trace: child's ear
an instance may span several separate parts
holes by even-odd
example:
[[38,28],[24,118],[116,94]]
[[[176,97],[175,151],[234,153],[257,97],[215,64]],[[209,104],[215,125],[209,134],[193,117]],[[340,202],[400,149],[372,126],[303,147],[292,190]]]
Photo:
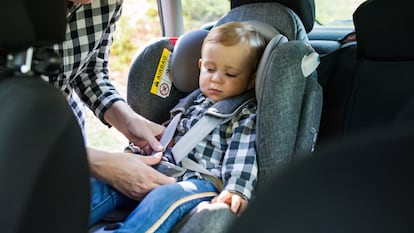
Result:
[[201,57],[198,61],[198,66],[200,70],[201,68],[202,61]]
[[250,78],[247,88],[247,90],[249,90],[255,87],[256,77],[256,71]]

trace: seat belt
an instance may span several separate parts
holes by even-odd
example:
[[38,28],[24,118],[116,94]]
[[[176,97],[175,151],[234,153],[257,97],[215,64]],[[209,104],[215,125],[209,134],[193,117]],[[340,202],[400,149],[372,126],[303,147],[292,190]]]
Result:
[[[175,177],[179,177],[183,175],[187,169],[193,171],[198,172],[205,179],[211,182],[215,187],[219,191],[223,190],[223,184],[222,180],[218,178],[205,168],[187,157],[188,153],[205,137],[218,125],[222,123],[224,119],[204,115],[172,148],[172,154],[176,163],[181,162],[182,167],[169,162],[163,161],[156,167],[159,171],[169,176]],[[165,130],[163,135],[160,140],[160,143],[165,147],[169,144],[173,137],[182,114],[182,112],[178,112],[170,122]],[[184,143],[178,143],[180,142],[186,142]]]
[[174,159],[177,163],[181,161],[183,166],[184,167],[194,171],[197,171],[204,174],[213,175],[207,170],[196,163],[192,160],[187,157],[187,156],[196,145],[206,137],[216,126],[222,124],[230,119],[224,119],[216,117],[209,115],[204,115],[186,134],[182,136],[180,140],[172,147],[172,154]]
[[[187,132],[172,148],[172,154],[176,163],[181,162],[183,168],[198,172],[204,174],[212,176],[211,172],[206,169],[187,157],[187,154],[205,137],[218,125],[223,122],[223,119],[205,115],[194,125],[192,129]],[[160,143],[165,147],[167,147],[174,135],[178,124],[182,114],[182,112],[178,112],[173,118],[170,122],[165,130],[163,135],[160,140]],[[184,138],[186,140],[181,140]]]
[[[201,141],[215,128],[219,125],[231,120],[246,104],[254,100],[252,92],[245,94],[239,98],[232,99],[231,106],[232,111],[224,113],[217,112],[217,109],[211,108],[205,112],[205,113],[195,125],[181,137],[179,141],[172,147],[171,152],[176,163],[181,162],[182,167],[176,165],[168,162],[162,161],[160,165],[157,169],[163,173],[174,177],[178,177],[185,173],[185,169],[186,169],[200,173],[204,178],[212,182],[218,190],[222,190],[223,186],[222,181],[201,165],[190,159],[187,156],[195,147]],[[160,143],[166,148],[174,136],[177,126],[184,111],[180,111],[175,115],[166,128],[163,135],[160,140]],[[234,106],[238,106],[235,109]]]

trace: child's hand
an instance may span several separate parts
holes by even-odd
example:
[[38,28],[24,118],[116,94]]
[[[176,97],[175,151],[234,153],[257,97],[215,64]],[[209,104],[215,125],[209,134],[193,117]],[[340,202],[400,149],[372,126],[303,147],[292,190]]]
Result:
[[248,204],[248,201],[241,196],[241,195],[224,190],[217,196],[212,200],[212,203],[225,203],[229,205],[231,210],[233,213],[238,215],[239,216],[243,213],[246,208]]

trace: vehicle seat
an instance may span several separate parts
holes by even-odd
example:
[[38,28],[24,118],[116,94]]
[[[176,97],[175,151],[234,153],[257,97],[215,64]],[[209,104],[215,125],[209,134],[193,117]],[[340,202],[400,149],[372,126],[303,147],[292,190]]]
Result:
[[[279,34],[273,37],[266,49],[257,73],[256,94],[258,101],[258,138],[257,142],[260,180],[259,185],[263,186],[284,167],[298,156],[313,150],[319,125],[322,100],[321,91],[314,76],[318,61],[318,57],[313,57],[314,51],[306,44],[298,40],[288,42],[285,36]],[[186,33],[179,38],[169,60],[164,62],[168,71],[158,71],[153,67],[152,75],[144,75],[145,70],[137,68],[142,67],[150,68],[136,61],[148,61],[157,55],[155,64],[159,67],[160,56],[165,49],[162,45],[173,46],[172,42],[166,38],[157,41],[140,53],[134,63],[129,76],[127,98],[130,105],[134,106],[134,110],[150,119],[154,119],[160,122],[167,120],[169,116],[169,109],[178,102],[177,96],[186,94],[198,87],[198,76],[197,63],[200,53],[202,40],[208,33],[204,30],[197,30]],[[157,77],[157,73],[168,73],[173,84],[167,88],[172,90],[172,95],[165,98],[151,94],[147,94],[153,82],[150,78]],[[302,72],[302,60],[307,56],[314,61],[311,69],[305,76]],[[138,103],[129,101],[139,99]],[[195,68],[191,75],[191,66]],[[163,115],[158,113],[163,111]],[[146,82],[147,86],[143,86]]]
[[280,33],[284,35],[290,40],[300,40],[308,42],[307,32],[311,31],[313,27],[315,19],[315,11],[314,0],[268,0],[262,1],[240,0],[233,0],[231,3],[231,10],[216,23],[220,24],[231,21],[260,21],[271,25],[277,29]]
[[413,31],[405,30],[409,27],[410,17],[409,10],[414,4],[410,1],[400,0],[393,2],[378,0],[373,0],[362,3],[353,14],[357,37],[355,42],[346,44],[338,50],[321,59],[321,64],[318,68],[319,81],[324,90],[324,103],[318,145],[334,140],[341,140],[350,134],[373,127],[392,124],[413,119],[413,109],[414,99],[411,92],[414,83],[410,77],[413,73],[412,66],[414,59],[414,52],[412,48],[406,45],[411,43],[410,39],[413,35]]
[[0,8],[0,20],[3,24],[0,34],[0,102],[1,109],[0,120],[0,185],[2,189],[0,193],[0,205],[2,209],[0,218],[1,232],[8,233],[27,233],[31,232],[62,233],[87,232],[89,216],[89,175],[84,144],[80,128],[66,100],[60,91],[43,80],[40,76],[59,72],[60,65],[59,55],[40,49],[40,46],[47,46],[64,40],[66,27],[66,1],[44,0],[34,1],[15,0],[11,1],[3,1]]
[[316,148],[325,143],[336,139],[340,139],[344,136],[345,118],[345,110],[349,100],[353,82],[355,76],[357,60],[357,49],[356,42],[349,42],[351,43],[342,44],[340,48],[324,56],[321,56],[321,60],[320,65],[317,70],[318,72],[318,81],[323,90],[324,101],[321,118],[318,141]]
[[413,158],[414,124],[405,122],[404,124],[377,128],[358,135],[353,135],[341,141],[331,142],[313,154],[311,158],[300,161],[274,179],[264,192],[262,198],[256,200],[236,224],[230,233],[271,232],[281,232],[300,233],[307,232],[330,233],[365,233],[369,232],[382,233],[408,233],[414,231],[414,224],[412,220],[414,216],[414,182]]
[[[231,9],[244,5],[254,3],[266,3],[264,2],[273,3],[279,3],[288,8],[292,10],[292,17],[296,17],[295,15],[299,16],[299,20],[295,19],[295,21],[300,21],[297,26],[299,27],[300,24],[303,24],[306,32],[310,32],[314,26],[315,18],[315,5],[314,0],[262,0],[258,1],[250,0],[231,0]],[[266,14],[268,18],[269,16],[276,17],[280,17],[274,12],[271,14]],[[298,28],[298,32],[303,30],[302,28]]]
[[[299,155],[312,150],[315,144],[318,131],[322,104],[322,91],[317,81],[317,72],[311,72],[311,78],[304,79],[297,73],[285,75],[283,71],[287,69],[295,70],[294,65],[300,65],[303,53],[311,53],[312,48],[306,43],[307,37],[305,41],[294,39],[288,45],[277,48],[281,44],[275,44],[273,48],[268,48],[265,53],[269,60],[261,62],[262,66],[258,73],[264,79],[258,78],[256,85],[256,94],[259,101],[259,122],[258,149],[260,154],[266,154],[272,156],[260,156],[259,161],[261,179],[264,183],[267,178],[274,175],[278,169],[293,160],[294,155]],[[151,42],[138,52],[131,66],[128,80],[127,93],[127,101],[134,110],[144,116],[159,123],[165,122],[169,117],[169,112],[165,110],[174,107],[179,99],[198,87],[198,67],[197,63],[200,56],[201,43],[208,31],[200,29],[183,35],[178,40],[167,38],[161,38]],[[252,9],[254,18],[245,15],[249,8],[245,9],[245,5],[236,7],[218,21],[217,25],[233,20],[247,21],[251,23],[257,22],[262,29],[268,32],[276,29],[282,37],[287,39],[280,29],[287,31],[305,32],[300,21],[290,9],[278,3],[267,3],[254,4]],[[264,10],[268,15],[267,9],[271,9],[275,12],[286,12],[278,17],[285,20],[258,21],[259,10]],[[165,72],[173,84],[167,84],[161,79],[166,77]],[[284,21],[299,22],[295,27],[291,24],[283,24]],[[302,47],[301,44],[306,46],[296,51],[290,51],[291,47]],[[148,92],[153,87],[159,92],[155,95]],[[169,91],[167,96],[163,96],[162,91]],[[284,128],[279,126],[283,124],[291,126]],[[246,16],[246,20],[242,20],[240,16]],[[299,25],[303,30],[295,30]],[[294,38],[298,38],[300,34],[295,36],[291,33]],[[270,128],[269,123],[275,123]],[[295,79],[288,77],[294,75]],[[296,58],[294,54],[298,54]]]
[[390,2],[383,0],[372,0],[363,3],[356,10],[353,15],[357,40],[357,49],[358,55],[357,66],[349,102],[346,110],[345,129],[345,134],[349,134],[374,127],[388,125],[414,119],[411,117],[406,117],[412,109],[414,82],[414,48],[410,46],[414,33],[410,28],[411,16],[411,10],[414,6],[414,2],[407,0],[398,0]]
[[[313,150],[319,126],[322,101],[322,91],[317,81],[317,75],[315,71],[319,61],[318,56],[307,42],[306,31],[299,19],[293,11],[278,3],[261,3],[252,5],[252,17],[242,17],[250,9],[243,6],[236,7],[218,21],[216,25],[230,21],[247,21],[252,24],[268,37],[268,44],[259,66],[256,83],[256,96],[258,100],[258,138],[257,142],[260,180],[258,186],[265,186],[268,180],[273,177],[293,160]],[[162,123],[169,119],[169,110],[177,104],[178,100],[198,87],[198,60],[201,54],[201,44],[208,31],[201,29],[188,32],[178,38],[159,38],[148,43],[137,54],[131,66],[128,78],[127,91],[127,100],[129,104],[135,111],[151,120]],[[212,208],[196,208],[181,221],[172,232],[224,232],[231,222],[235,220],[235,216],[230,213],[227,206],[217,205]],[[211,226],[214,220],[215,229],[199,227],[198,222]],[[269,21],[260,19],[266,19],[265,14],[269,14]],[[289,37],[285,36],[282,31],[289,33]],[[269,7],[275,11],[269,12]],[[279,16],[276,12],[281,12]]]
[[[322,100],[321,91],[315,78],[315,73],[318,57],[313,57],[315,63],[310,73],[302,74],[301,64],[304,56],[313,54],[313,50],[302,41],[297,40],[288,42],[284,36],[279,34],[270,41],[259,67],[257,75],[256,92],[258,103],[258,139],[257,143],[258,151],[260,185],[265,186],[267,180],[274,176],[294,159],[294,156],[304,154],[313,150],[319,125]],[[150,88],[141,85],[145,83],[152,84],[154,80],[141,80],[156,76],[157,73],[153,67],[152,75],[144,75],[138,67],[147,67],[136,61],[149,61],[154,54],[148,52],[157,50],[157,62],[165,47],[160,44],[170,44],[167,46],[173,47],[173,43],[166,38],[157,41],[139,54],[131,69],[128,84],[127,99],[131,106],[138,105],[133,109],[143,115],[155,108],[155,112],[164,111],[163,120],[160,114],[154,114],[159,122],[168,119],[169,113],[165,109],[169,109],[177,103],[178,99],[164,98],[158,96],[146,94]],[[173,95],[184,95],[198,87],[198,77],[197,62],[200,55],[201,43],[208,31],[202,30],[196,30],[185,34],[179,38],[171,54],[168,72],[173,83],[171,88]],[[217,204],[217,208],[209,211],[217,211],[219,215],[203,215],[203,220],[194,219],[192,223],[200,221],[205,224],[210,220],[219,221],[215,218],[210,216],[221,216],[220,221],[230,221],[235,219],[225,208]],[[180,232],[190,232],[195,230],[181,222],[180,229],[174,229]],[[201,212],[207,210],[204,208],[193,210]],[[136,99],[141,99],[138,103],[129,102]],[[198,216],[193,212],[188,218]],[[195,72],[189,75],[193,65]],[[142,100],[152,105],[142,104]],[[136,90],[143,90],[139,94]]]

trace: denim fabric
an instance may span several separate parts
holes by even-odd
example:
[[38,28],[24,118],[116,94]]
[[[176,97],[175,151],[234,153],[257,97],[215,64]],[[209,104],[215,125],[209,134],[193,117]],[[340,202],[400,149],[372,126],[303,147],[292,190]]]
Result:
[[118,192],[110,186],[95,179],[91,178],[91,194],[90,211],[90,215],[89,224],[92,225],[103,219],[103,217],[112,211],[117,207],[134,207],[138,205],[138,201],[135,201]]
[[200,202],[210,200],[218,194],[214,186],[208,181],[196,179],[190,179],[190,180],[172,184],[160,186],[149,193],[141,202],[138,206],[128,217],[120,229],[117,230],[116,233],[124,233],[157,232],[170,232],[173,226],[188,212],[200,203]]

